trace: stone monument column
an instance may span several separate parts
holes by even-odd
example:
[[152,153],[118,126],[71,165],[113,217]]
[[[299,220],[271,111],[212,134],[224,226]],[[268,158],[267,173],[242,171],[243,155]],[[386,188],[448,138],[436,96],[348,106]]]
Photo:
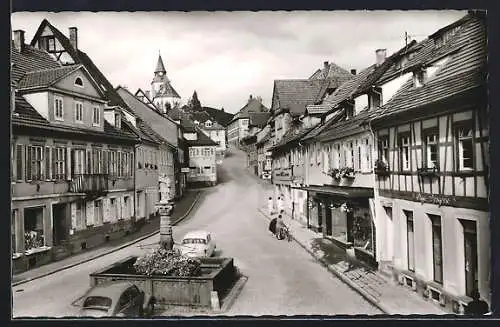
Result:
[[172,250],[174,242],[172,234],[171,218],[172,206],[168,200],[168,191],[165,183],[160,183],[160,200],[156,206],[159,212],[160,216],[160,246],[167,250]]

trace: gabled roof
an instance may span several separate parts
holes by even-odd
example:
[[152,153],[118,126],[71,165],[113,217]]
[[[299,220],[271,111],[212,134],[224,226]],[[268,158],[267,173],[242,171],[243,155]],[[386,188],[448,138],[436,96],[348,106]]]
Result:
[[225,130],[225,127],[221,125],[210,116],[210,114],[205,111],[199,111],[195,112],[190,112],[190,117],[192,121],[197,121],[201,124],[205,124],[207,121],[211,121],[212,123],[213,124],[209,127],[205,126],[200,127],[201,129],[206,130]]
[[282,110],[288,110],[292,116],[301,116],[305,111],[307,105],[314,104],[320,99],[326,90],[329,84],[328,80],[315,79],[313,80],[303,79],[301,80],[275,80],[274,82],[273,99],[276,101],[273,101],[272,108],[275,114],[277,114]]
[[325,142],[342,138],[362,132],[366,130],[368,121],[379,114],[380,114],[380,109],[376,110],[369,110],[366,108],[355,116],[347,120],[343,120],[332,122],[327,129],[324,129],[317,137],[318,141]]
[[[383,106],[383,113],[374,120],[379,121],[394,113],[403,113],[411,109],[421,107],[476,89],[484,88],[486,84],[486,71],[487,50],[486,25],[483,19],[471,13],[459,20],[461,27],[451,39],[444,46],[449,46],[445,52],[450,54],[450,60],[420,87],[414,87],[412,80],[408,81],[394,96],[391,100]],[[422,59],[421,65],[425,66],[442,56],[443,50],[436,49],[433,56],[428,56]]]
[[278,151],[286,146],[299,141],[310,132],[315,128],[313,126],[312,128],[290,129],[285,133],[280,141],[276,144],[270,148],[273,152]]
[[[86,128],[79,128],[77,127],[51,123],[43,117],[20,95],[16,95],[15,102],[15,110],[11,117],[11,122],[14,127],[24,127],[41,129],[53,132],[62,132],[76,136],[97,136],[107,138],[125,140],[133,142],[138,140],[137,136],[134,133],[123,128],[119,130],[112,126],[106,121],[104,119],[104,132]],[[123,116],[121,122],[125,122]]]
[[225,127],[233,120],[234,114],[229,113],[215,108],[207,107],[202,107],[204,111],[208,113],[212,118],[212,119],[216,121],[221,125]]
[[25,100],[23,96],[16,94],[15,97],[15,109],[14,113],[11,118],[12,122],[23,123],[45,124],[49,124],[49,121],[42,116]]
[[85,52],[74,48],[68,38],[54,26],[48,22],[45,18],[40,25],[31,42],[31,46],[34,46],[45,28],[48,27],[64,48],[70,55],[76,63],[84,65],[96,82],[102,88],[107,99],[109,99],[109,105],[114,106],[116,105],[121,107],[125,110],[130,111],[126,104],[117,93],[113,86]]
[[135,95],[137,97],[141,99],[145,99],[147,104],[151,106],[151,107],[155,109],[159,112],[159,110],[156,106],[148,96],[143,90],[139,88],[136,92]]
[[343,68],[332,62],[327,64],[327,66],[317,70],[309,79],[330,79],[333,83],[329,85],[332,87],[337,87],[354,76],[348,71]]
[[406,46],[390,56],[386,58],[382,64],[378,66],[374,64],[363,70],[351,79],[344,83],[332,94],[326,97],[323,103],[324,104],[334,108],[344,101],[349,100],[359,95],[366,93],[376,82],[393,64],[409,48],[415,46],[416,42],[413,42]]
[[307,142],[313,140],[319,135],[325,131],[328,131],[334,123],[335,123],[344,117],[344,111],[342,110],[337,110],[332,116],[330,119],[323,123],[317,125],[306,135],[302,138],[302,141]]
[[190,140],[186,139],[186,143],[190,146],[216,146],[217,144],[211,139],[205,133],[200,130],[196,128],[197,138],[196,140]]
[[23,77],[25,73],[32,71],[53,68],[58,68],[62,67],[60,63],[56,61],[46,52],[38,49],[29,45],[24,45],[22,51],[16,50],[12,42],[10,53],[11,55],[11,81],[17,82]]
[[[138,127],[142,126],[142,131],[146,133],[149,137],[156,141],[164,142],[172,146],[177,143],[176,140],[169,140],[162,136],[160,136],[159,132],[154,131],[155,123],[158,122],[168,123],[169,120],[172,124],[172,126],[177,126],[175,122],[168,117],[161,114],[151,107],[144,103],[136,97],[128,90],[124,88],[119,86],[116,90],[121,98],[126,104],[130,111],[136,116],[140,118],[137,122]],[[149,125],[152,124],[153,126]]]
[[246,104],[234,115],[232,121],[234,121],[238,119],[248,119],[249,117],[249,113],[252,112],[265,112],[270,110],[267,107],[263,105],[259,99],[255,98],[250,98]]
[[267,121],[269,118],[271,116],[269,112],[249,112],[249,127],[255,126],[256,127],[262,128],[266,125]]

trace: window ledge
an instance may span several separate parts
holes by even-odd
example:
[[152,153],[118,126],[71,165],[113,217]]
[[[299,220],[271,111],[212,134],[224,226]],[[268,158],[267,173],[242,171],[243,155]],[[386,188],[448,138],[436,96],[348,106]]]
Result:
[[42,246],[42,247],[30,249],[25,251],[25,255],[27,256],[38,253],[49,251],[52,248],[47,246]]

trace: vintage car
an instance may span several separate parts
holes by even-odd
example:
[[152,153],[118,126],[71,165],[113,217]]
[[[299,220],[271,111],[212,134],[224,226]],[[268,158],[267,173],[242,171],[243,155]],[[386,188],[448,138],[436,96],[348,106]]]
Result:
[[183,237],[180,248],[181,254],[192,257],[209,257],[213,255],[216,249],[216,245],[210,233],[205,231],[193,231],[188,233]]
[[100,284],[93,287],[86,293],[81,301],[81,307],[78,316],[83,317],[142,317],[152,315],[154,310],[154,298],[142,291],[135,285],[129,282],[111,282],[113,283]]

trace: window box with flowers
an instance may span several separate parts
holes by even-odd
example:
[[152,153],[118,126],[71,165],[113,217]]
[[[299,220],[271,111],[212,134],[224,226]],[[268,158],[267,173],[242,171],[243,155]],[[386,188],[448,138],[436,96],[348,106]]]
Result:
[[433,178],[438,176],[438,171],[437,167],[426,167],[422,168],[418,168],[417,170],[417,174],[421,177],[426,177]]
[[328,170],[328,175],[334,179],[338,180],[341,179],[341,174],[339,169],[337,168],[332,168]]
[[29,232],[25,232],[25,255],[29,255],[50,250],[50,247],[46,246],[44,243],[44,236],[35,231],[27,231]]
[[379,176],[389,176],[390,174],[389,166],[388,165],[384,160],[378,159],[377,159],[374,166],[374,173]]
[[342,177],[342,178],[346,178],[351,179],[355,178],[355,175],[354,168],[350,167],[345,167],[340,169],[340,173]]

